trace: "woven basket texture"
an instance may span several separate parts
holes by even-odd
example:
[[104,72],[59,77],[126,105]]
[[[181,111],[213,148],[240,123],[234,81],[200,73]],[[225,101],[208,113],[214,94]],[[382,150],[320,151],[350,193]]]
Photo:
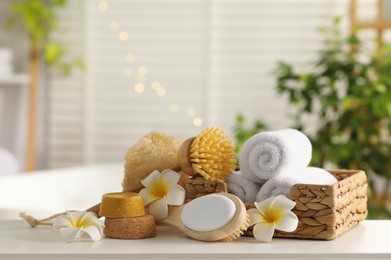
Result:
[[217,179],[213,181],[207,180],[203,177],[194,177],[196,178],[191,178],[187,179],[185,185],[186,197],[186,201],[187,201],[206,195],[214,193],[227,192],[227,187],[225,182]]
[[[340,236],[366,218],[367,214],[367,180],[365,172],[360,170],[328,170],[338,179],[338,183],[331,185],[321,185],[299,184],[294,185],[291,189],[288,198],[296,202],[296,206],[291,210],[299,217],[299,223],[295,232],[286,232],[276,231],[273,237],[313,239],[331,240]],[[251,228],[246,231],[246,235],[252,236]],[[255,207],[254,205],[246,204],[247,208]]]

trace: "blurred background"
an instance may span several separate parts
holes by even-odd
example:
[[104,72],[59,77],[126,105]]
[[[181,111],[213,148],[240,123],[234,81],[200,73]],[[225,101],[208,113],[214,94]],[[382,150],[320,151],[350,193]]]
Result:
[[391,122],[391,60],[387,43],[391,38],[391,1],[387,0],[115,0],[15,0],[0,1],[0,183],[2,175],[16,175],[38,170],[101,164],[122,164],[126,149],[147,133],[156,130],[185,139],[195,135],[207,126],[217,126],[225,130],[235,142],[238,152],[243,142],[258,131],[297,127],[310,137],[314,147],[313,165],[335,168],[365,169],[370,178],[371,189],[370,218],[391,218],[388,210],[391,172],[391,145],[390,138]]

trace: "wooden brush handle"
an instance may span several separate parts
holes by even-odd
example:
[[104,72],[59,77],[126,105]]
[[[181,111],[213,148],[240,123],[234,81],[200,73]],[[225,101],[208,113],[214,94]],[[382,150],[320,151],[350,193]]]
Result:
[[162,220],[158,220],[157,223],[159,225],[163,225],[170,226],[176,228],[181,231],[185,233],[187,228],[186,228],[181,220],[181,214],[183,209],[186,204],[182,204],[184,205],[169,207],[168,212],[168,217]]
[[196,173],[193,168],[190,159],[190,152],[191,146],[195,138],[195,136],[184,141],[181,145],[178,151],[178,163],[181,169],[189,175],[194,176],[196,175]]

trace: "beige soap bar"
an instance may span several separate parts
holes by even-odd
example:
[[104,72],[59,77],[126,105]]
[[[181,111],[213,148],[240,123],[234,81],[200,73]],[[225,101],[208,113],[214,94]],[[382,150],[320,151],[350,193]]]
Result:
[[142,198],[138,193],[126,192],[120,192],[116,193],[108,193],[103,195],[100,207],[99,215],[110,218],[131,218],[138,217],[146,215],[145,214],[144,206]]

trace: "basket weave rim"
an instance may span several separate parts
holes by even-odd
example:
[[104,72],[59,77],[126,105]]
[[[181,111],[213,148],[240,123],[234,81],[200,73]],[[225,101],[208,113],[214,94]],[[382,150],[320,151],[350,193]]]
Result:
[[[364,170],[325,169],[335,176],[339,181],[332,185],[296,184],[292,186],[288,198],[296,202],[296,206],[292,211],[299,217],[299,224],[298,229],[293,232],[288,232],[276,231],[274,237],[310,239],[331,240],[340,236],[350,229],[364,220],[367,215],[366,197],[367,177]],[[245,206],[251,208],[255,206],[250,204]],[[251,235],[250,231],[247,235]]]
[[[341,180],[337,180],[339,181],[334,184],[314,184],[298,183],[293,185],[292,188],[294,187],[301,188],[306,187],[310,187],[314,189],[334,189],[338,187],[338,186],[342,184],[340,183],[345,181],[345,179]],[[366,175],[364,171],[362,170],[356,170],[338,169],[324,169],[334,175],[345,174],[347,174],[351,176],[355,175],[357,177],[361,175],[362,177],[366,178]]]

